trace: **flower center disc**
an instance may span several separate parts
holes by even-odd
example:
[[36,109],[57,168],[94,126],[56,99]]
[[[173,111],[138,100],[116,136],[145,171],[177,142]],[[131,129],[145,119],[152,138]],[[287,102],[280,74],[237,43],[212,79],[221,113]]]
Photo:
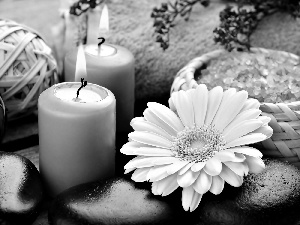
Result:
[[172,144],[172,148],[171,149],[176,157],[186,161],[195,162],[204,162],[208,160],[213,157],[216,153],[221,151],[225,149],[225,141],[223,136],[221,132],[216,129],[212,126],[204,125],[200,127],[194,126],[196,127],[190,128],[186,127],[183,131],[179,132],[176,137]]
[[190,146],[192,148],[196,148],[200,150],[201,151],[206,144],[207,143],[202,142],[204,141],[197,140],[193,142],[192,142]]

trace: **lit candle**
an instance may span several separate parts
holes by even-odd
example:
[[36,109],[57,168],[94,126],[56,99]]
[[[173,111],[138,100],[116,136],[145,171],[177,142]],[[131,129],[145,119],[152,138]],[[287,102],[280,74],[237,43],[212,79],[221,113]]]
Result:
[[[116,98],[116,109],[117,131],[121,132],[130,130],[130,122],[133,117],[134,109],[134,91],[135,87],[134,74],[134,58],[131,52],[125,48],[121,46],[110,44],[106,44],[106,41],[101,47],[100,52],[96,44],[87,45],[84,49],[86,61],[87,77],[86,79],[90,82],[107,88],[113,92]],[[79,78],[74,78],[77,49],[74,49],[67,53],[65,59],[64,67],[65,81],[79,81]],[[101,34],[107,38],[108,28],[108,22],[107,13],[102,13],[100,25],[99,24]]]
[[[106,88],[90,83],[85,83],[81,82],[66,82],[55,85],[42,92],[38,101],[39,152],[39,162],[40,172],[46,187],[50,195],[54,196],[66,189],[75,185],[92,181],[102,178],[112,177],[115,173],[115,159],[116,105],[116,101],[112,92]],[[84,76],[81,69],[77,68],[76,73]]]

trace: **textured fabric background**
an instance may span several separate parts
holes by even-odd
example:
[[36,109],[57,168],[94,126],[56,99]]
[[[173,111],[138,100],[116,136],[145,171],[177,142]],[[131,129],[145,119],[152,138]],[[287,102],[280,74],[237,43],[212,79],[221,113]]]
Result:
[[[154,40],[152,27],[153,21],[150,17],[151,11],[154,6],[158,6],[165,0],[110,0],[108,3],[110,14],[110,21],[111,35],[107,42],[121,45],[127,48],[134,54],[136,61],[136,99],[152,100],[163,96],[168,97],[171,84],[176,73],[181,68],[189,61],[195,57],[212,50],[219,48],[221,47],[214,44],[212,31],[219,24],[219,11],[225,7],[225,2],[221,3],[212,3],[208,8],[204,8],[199,4],[194,7],[189,22],[179,19],[176,27],[171,31],[170,38],[170,47],[164,52]],[[50,43],[53,41],[51,35],[51,27],[58,23],[59,19],[58,9],[59,5],[59,0],[26,0],[22,1],[12,0],[0,0],[0,17],[13,19],[18,22],[23,23],[34,28],[43,34]],[[295,20],[288,15],[278,13],[264,19],[259,26],[252,38],[252,44],[256,46],[288,51],[293,53],[300,54],[300,22]],[[94,42],[99,20],[99,12],[89,17],[89,42]]]

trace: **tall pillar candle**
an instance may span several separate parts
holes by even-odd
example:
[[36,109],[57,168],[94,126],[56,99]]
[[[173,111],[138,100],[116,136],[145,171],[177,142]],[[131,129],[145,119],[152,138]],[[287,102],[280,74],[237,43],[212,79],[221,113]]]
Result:
[[112,92],[104,87],[89,83],[80,90],[78,98],[76,98],[77,91],[80,86],[80,82],[68,82],[55,85],[42,92],[38,101],[38,117],[39,139],[39,165],[41,174],[46,187],[50,195],[53,196],[70,187],[95,180],[114,176],[115,170],[115,131],[116,127],[115,114],[115,109],[116,101]]
[[[85,52],[87,75],[88,82],[94,83],[107,88],[112,91],[116,99],[116,111],[117,131],[123,132],[130,130],[130,122],[134,115],[134,93],[135,89],[134,72],[134,58],[131,52],[125,48],[117,45],[106,44],[102,44],[100,54],[98,54],[98,45],[89,45],[85,46]],[[76,63],[77,49],[74,49],[66,54],[64,66],[65,76],[65,81],[75,81],[75,67]]]

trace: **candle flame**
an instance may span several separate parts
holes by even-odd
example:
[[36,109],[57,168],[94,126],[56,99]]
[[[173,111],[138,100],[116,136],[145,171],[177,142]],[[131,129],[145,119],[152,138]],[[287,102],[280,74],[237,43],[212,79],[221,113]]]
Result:
[[76,63],[75,80],[76,82],[81,81],[81,78],[85,78],[86,80],[87,76],[86,65],[86,61],[85,57],[84,48],[82,44],[80,44],[78,48],[77,59]]
[[108,8],[106,4],[104,4],[104,6],[102,10],[99,24],[99,37],[103,37],[107,38],[108,37],[104,37],[108,35],[109,31],[109,19]]

